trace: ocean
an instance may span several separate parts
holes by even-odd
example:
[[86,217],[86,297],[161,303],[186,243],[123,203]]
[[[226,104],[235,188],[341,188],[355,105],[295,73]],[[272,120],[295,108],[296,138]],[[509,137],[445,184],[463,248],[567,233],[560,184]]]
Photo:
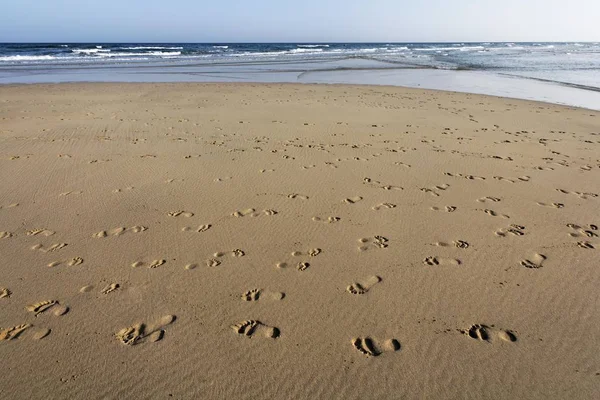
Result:
[[600,43],[481,43],[202,43],[59,43],[0,43],[0,83],[107,82],[283,82],[372,84],[405,86],[488,94],[552,102],[600,110]]

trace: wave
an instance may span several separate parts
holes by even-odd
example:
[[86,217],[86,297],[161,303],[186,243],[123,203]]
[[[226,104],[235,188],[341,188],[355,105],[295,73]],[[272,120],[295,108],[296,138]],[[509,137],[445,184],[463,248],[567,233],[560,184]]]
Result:
[[325,44],[306,44],[302,45],[297,45],[297,47],[304,48],[313,48],[326,47],[324,48],[330,47],[329,45]]
[[119,47],[119,49],[128,50],[181,50],[184,48],[182,47],[173,47],[153,46],[135,46],[133,47]]
[[32,61],[47,60],[51,60],[58,59],[58,57],[48,55],[30,56],[19,55],[16,55],[12,56],[4,56],[0,57],[0,61]]
[[101,57],[108,57],[112,58],[117,57],[123,57],[156,56],[176,56],[181,55],[181,51],[169,52],[156,51],[154,52],[137,53],[125,52],[97,53]]
[[94,49],[72,49],[72,52],[76,54],[96,54],[102,52],[109,52],[112,50],[108,49],[96,48]]
[[213,47],[214,48],[227,49],[230,47],[226,45],[215,45],[211,47]]

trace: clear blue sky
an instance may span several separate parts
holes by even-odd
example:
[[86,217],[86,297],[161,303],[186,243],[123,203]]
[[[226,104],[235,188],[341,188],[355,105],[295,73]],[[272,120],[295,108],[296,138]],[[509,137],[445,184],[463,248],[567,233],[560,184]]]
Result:
[[408,41],[600,41],[600,0],[305,0],[301,1],[267,0],[0,0],[0,42],[62,42],[283,42]]

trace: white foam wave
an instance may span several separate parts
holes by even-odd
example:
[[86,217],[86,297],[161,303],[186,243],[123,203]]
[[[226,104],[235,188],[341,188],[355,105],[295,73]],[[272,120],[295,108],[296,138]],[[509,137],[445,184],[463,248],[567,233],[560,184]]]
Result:
[[94,48],[96,49],[73,49],[72,52],[76,54],[94,54],[102,52],[109,52],[112,50],[108,49]]
[[0,61],[30,61],[49,60],[53,60],[58,58],[53,56],[48,55],[32,56],[15,55],[13,56],[6,56],[0,57]]
[[314,48],[325,47],[325,48],[329,47],[329,45],[323,44],[307,44],[303,45],[297,45],[297,47],[304,48]]
[[146,56],[144,57],[151,56],[176,56],[181,55],[181,51],[172,52],[168,52],[157,51],[153,52],[138,53],[124,52],[101,53],[97,54],[102,57],[108,57],[112,58],[119,57],[141,57]]
[[221,45],[216,45],[211,47],[213,47],[214,48],[227,49],[230,47],[226,45],[220,46]]
[[121,47],[118,49],[129,50],[181,50],[184,48],[182,47],[173,47],[153,46],[135,46],[133,47]]

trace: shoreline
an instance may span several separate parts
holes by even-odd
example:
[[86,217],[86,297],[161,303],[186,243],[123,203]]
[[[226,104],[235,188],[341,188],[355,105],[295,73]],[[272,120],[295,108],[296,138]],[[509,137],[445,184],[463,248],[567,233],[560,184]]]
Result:
[[[250,87],[259,86],[298,86],[303,87],[320,86],[327,87],[342,88],[346,87],[351,88],[380,88],[388,90],[402,90],[429,93],[437,93],[435,92],[464,96],[476,96],[480,97],[514,101],[549,106],[563,107],[569,109],[578,109],[595,112],[599,112],[600,108],[596,109],[567,104],[556,103],[548,101],[528,99],[489,94],[466,92],[450,90],[380,84],[356,83],[323,83],[301,82],[246,82],[216,81],[203,82],[196,81],[156,82],[135,82],[101,81],[66,81],[64,82],[4,83],[0,83],[0,89],[5,88],[56,86],[112,86],[116,85],[121,86],[152,86],[156,85],[173,86],[234,86],[246,86]],[[569,84],[563,84],[566,86],[572,86]]]

